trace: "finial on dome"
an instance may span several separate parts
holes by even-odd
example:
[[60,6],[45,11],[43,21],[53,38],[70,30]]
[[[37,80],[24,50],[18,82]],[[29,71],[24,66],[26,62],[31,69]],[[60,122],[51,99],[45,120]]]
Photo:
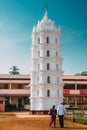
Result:
[[45,12],[46,12],[48,7],[47,6],[46,4],[45,6]]
[[45,20],[48,19],[47,8],[47,6],[45,6],[45,13],[44,18]]

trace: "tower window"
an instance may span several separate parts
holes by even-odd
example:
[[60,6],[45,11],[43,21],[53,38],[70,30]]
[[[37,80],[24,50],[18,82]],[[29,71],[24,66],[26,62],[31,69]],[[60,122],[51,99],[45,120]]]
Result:
[[57,95],[59,98],[59,90],[57,90]]
[[38,36],[38,44],[40,44],[40,38]]
[[50,97],[50,90],[47,90],[47,97]]
[[55,38],[55,43],[57,43],[57,38]]
[[47,79],[47,83],[50,83],[50,76],[48,76]]
[[48,45],[49,41],[49,37],[46,38],[46,42]]
[[47,70],[51,69],[50,68],[50,64],[48,62],[47,64]]
[[56,51],[56,56],[58,56],[58,51]]
[[37,90],[37,97],[39,97],[39,90]]
[[39,83],[39,77],[37,77],[37,83]]
[[51,56],[50,55],[50,51],[48,49],[47,51],[47,57]]
[[59,77],[57,77],[57,83],[59,83]]
[[58,64],[56,64],[56,70],[58,70]]
[[38,51],[38,57],[40,57],[40,51]]
[[40,64],[38,64],[38,70],[40,70]]

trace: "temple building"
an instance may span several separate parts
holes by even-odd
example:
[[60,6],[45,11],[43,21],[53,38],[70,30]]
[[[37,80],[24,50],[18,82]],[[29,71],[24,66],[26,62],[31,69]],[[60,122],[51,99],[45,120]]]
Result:
[[37,25],[33,27],[32,36],[32,62],[31,67],[32,65],[31,76],[31,94],[30,98],[31,102],[31,107],[30,109],[32,114],[37,113],[45,113],[54,105],[57,107],[62,101],[63,103],[63,81],[62,79],[63,75],[62,66],[63,58],[61,57],[62,47],[60,43],[60,38],[61,34],[60,27],[57,28],[54,21],[53,21],[49,19],[48,18],[47,10],[45,10],[45,14],[42,20],[37,22],[39,23]]

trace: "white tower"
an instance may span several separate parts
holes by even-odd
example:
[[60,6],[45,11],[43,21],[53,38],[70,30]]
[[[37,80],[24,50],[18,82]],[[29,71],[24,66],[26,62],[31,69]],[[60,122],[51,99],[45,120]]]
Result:
[[44,114],[54,105],[57,107],[58,104],[63,101],[63,83],[62,78],[63,74],[62,67],[62,62],[63,60],[61,56],[62,47],[60,44],[60,35],[61,37],[60,27],[57,29],[53,20],[48,19],[47,11],[46,9],[45,14],[42,20],[38,22],[37,26],[34,26],[32,33],[32,61],[31,80],[31,98],[30,96],[31,102],[31,113],[34,114],[39,113]]

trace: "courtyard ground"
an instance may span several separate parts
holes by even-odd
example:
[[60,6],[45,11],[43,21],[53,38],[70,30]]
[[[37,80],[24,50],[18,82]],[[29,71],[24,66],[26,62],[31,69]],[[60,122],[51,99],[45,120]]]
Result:
[[13,112],[9,113],[0,113],[0,130],[54,130],[52,129],[61,130],[87,130],[87,125],[77,124],[79,123],[71,122],[66,120],[64,121],[65,125],[65,128],[59,128],[58,119],[57,117],[56,121],[56,128],[51,127],[49,126],[49,122],[50,118],[49,115],[44,116],[43,114],[43,116],[39,116],[29,115],[29,113],[27,112],[24,113],[24,112],[17,113]]

